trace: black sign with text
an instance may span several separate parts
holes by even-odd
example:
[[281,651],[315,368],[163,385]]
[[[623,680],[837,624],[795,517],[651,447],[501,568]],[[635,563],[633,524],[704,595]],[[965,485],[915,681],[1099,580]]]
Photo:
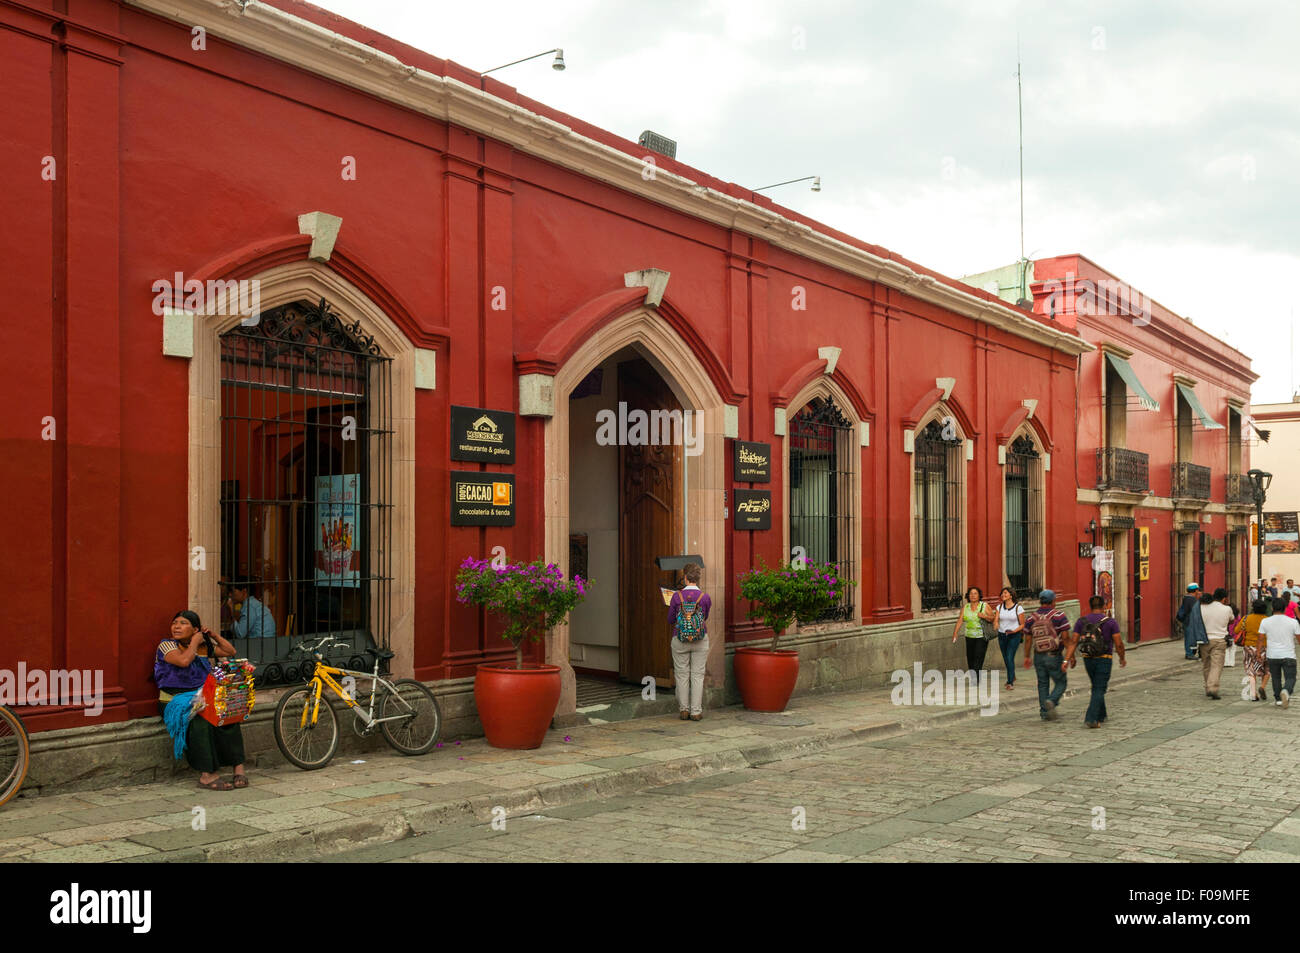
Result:
[[515,478],[513,474],[485,472],[472,472],[450,471],[451,501],[451,526],[515,526]]
[[512,464],[515,460],[515,415],[510,412],[452,405],[451,412],[450,458],[456,460],[503,464]]
[[734,529],[747,531],[760,530],[767,530],[771,528],[772,495],[770,490],[750,490],[734,489]]
[[735,482],[771,482],[771,445],[767,443],[748,442],[736,440],[733,448],[734,478]]

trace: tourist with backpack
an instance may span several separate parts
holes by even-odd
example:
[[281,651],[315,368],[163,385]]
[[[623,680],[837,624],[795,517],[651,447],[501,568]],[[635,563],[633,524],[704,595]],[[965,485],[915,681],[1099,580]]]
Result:
[[1066,689],[1067,684],[1065,652],[1070,640],[1070,623],[1066,614],[1055,607],[1056,594],[1053,590],[1043,589],[1039,595],[1040,607],[1026,616],[1026,629],[1028,633],[1025,668],[1032,663],[1036,671],[1040,706],[1040,717],[1044,720],[1055,720],[1058,716],[1057,706]]
[[711,597],[700,589],[702,570],[698,564],[688,563],[683,570],[686,585],[672,596],[669,606],[669,626],[673,633],[671,644],[680,719],[702,720],[702,706],[705,668],[709,649],[707,621],[711,607]]
[[1073,630],[1075,638],[1066,653],[1066,661],[1072,668],[1076,661],[1076,654],[1082,656],[1091,685],[1091,697],[1085,716],[1085,727],[1098,729],[1107,719],[1105,696],[1112,670],[1113,656],[1118,654],[1121,667],[1126,667],[1126,657],[1118,623],[1104,612],[1105,601],[1103,597],[1094,595],[1089,600],[1090,611],[1076,622]]

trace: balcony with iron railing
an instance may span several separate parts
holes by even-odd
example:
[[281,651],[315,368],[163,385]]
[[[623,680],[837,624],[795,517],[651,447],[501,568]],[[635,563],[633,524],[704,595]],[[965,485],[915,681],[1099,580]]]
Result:
[[1097,489],[1109,489],[1140,493],[1149,493],[1149,454],[1118,447],[1106,447],[1097,449]]
[[1171,466],[1171,498],[1180,499],[1209,500],[1211,496],[1211,472],[1210,468],[1189,463],[1176,463]]
[[1229,505],[1254,505],[1253,487],[1249,479],[1245,474],[1237,473],[1230,473],[1225,476],[1226,489],[1225,498],[1225,503]]

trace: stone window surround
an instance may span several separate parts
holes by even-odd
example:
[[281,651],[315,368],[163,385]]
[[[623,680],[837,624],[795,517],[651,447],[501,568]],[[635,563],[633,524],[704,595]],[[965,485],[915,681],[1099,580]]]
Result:
[[[961,497],[960,502],[961,524],[959,534],[961,545],[959,556],[959,574],[964,586],[969,565],[968,513],[967,508],[969,489],[969,465],[973,458],[973,440],[967,436],[957,415],[950,410],[942,400],[921,416],[911,434],[921,433],[932,421],[941,421],[950,417],[963,445],[961,458],[967,465],[960,468]],[[922,610],[920,592],[916,577],[916,507],[915,454],[908,449],[909,466],[909,568],[911,579],[912,618],[938,618],[956,616],[961,611],[949,608]]]
[[[390,548],[389,635],[394,674],[399,677],[413,674],[414,630],[414,508],[415,393],[417,386],[417,354],[423,367],[421,386],[432,387],[432,353],[415,348],[395,324],[356,287],[323,264],[306,260],[279,265],[251,277],[260,283],[260,307],[265,311],[301,299],[315,301],[323,297],[348,324],[357,320],[375,339],[384,355],[392,359],[390,378],[392,394],[390,403],[393,429],[389,475],[393,505],[389,540]],[[186,601],[203,618],[215,618],[219,615],[220,517],[220,335],[239,324],[242,316],[228,311],[223,297],[210,304],[215,315],[193,315],[192,356],[189,362],[189,438],[188,471],[189,509],[189,550],[202,545],[206,552],[206,570],[195,570],[190,560]],[[379,608],[375,599],[372,612]]]
[[[1031,522],[1037,522],[1040,528],[1041,543],[1034,570],[1029,573],[1031,579],[1037,577],[1043,585],[1047,585],[1046,568],[1047,533],[1046,528],[1047,499],[1049,488],[1047,475],[1050,470],[1049,457],[1038,434],[1029,421],[1024,421],[1003,446],[1007,450],[1022,436],[1027,437],[1034,445],[1041,456],[1031,466],[1038,468],[1041,489],[1035,512],[1031,514]],[[1002,584],[1009,587],[1009,577],[1006,566],[1008,550],[1006,532],[1006,468],[1002,466],[1002,492],[1003,506],[1002,531]],[[1000,463],[1005,463],[1005,453],[1000,453]]]

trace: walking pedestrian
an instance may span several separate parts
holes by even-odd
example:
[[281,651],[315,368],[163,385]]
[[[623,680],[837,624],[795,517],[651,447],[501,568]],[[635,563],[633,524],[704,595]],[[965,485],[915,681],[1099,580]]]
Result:
[[1008,587],[1003,587],[1000,592],[1000,598],[997,614],[998,639],[1006,673],[1005,691],[1013,691],[1016,677],[1016,655],[1024,635],[1024,611],[1015,598],[1014,591]]
[[1204,641],[1204,625],[1200,610],[1200,585],[1193,582],[1187,585],[1186,592],[1178,611],[1176,618],[1183,626],[1185,657],[1188,661],[1198,658],[1196,646],[1199,642]]
[[1261,584],[1252,583],[1248,591],[1248,604],[1252,606],[1260,598],[1261,590]]
[[1028,614],[1026,625],[1029,638],[1026,644],[1026,669],[1032,663],[1036,670],[1041,719],[1054,721],[1058,716],[1057,708],[1067,686],[1065,650],[1069,641],[1070,623],[1066,614],[1055,607],[1056,594],[1053,590],[1045,589],[1040,592],[1039,608]]
[[1235,612],[1226,604],[1227,590],[1221,587],[1215,590],[1213,595],[1203,600],[1200,609],[1207,639],[1200,644],[1205,692],[1208,697],[1216,700],[1220,699],[1220,684],[1227,644],[1228,631]]
[[985,660],[987,649],[987,642],[981,622],[993,623],[996,617],[994,609],[983,602],[982,590],[973,586],[966,591],[964,604],[961,612],[954,625],[952,641],[956,642],[960,633],[965,635],[965,647],[968,668],[976,685]]
[[1117,621],[1104,612],[1105,602],[1104,597],[1093,595],[1089,601],[1089,613],[1080,617],[1073,627],[1074,638],[1066,651],[1066,661],[1072,669],[1076,663],[1076,652],[1084,658],[1085,669],[1090,679],[1091,693],[1089,705],[1085,715],[1085,727],[1098,729],[1107,719],[1105,696],[1111,675],[1114,655],[1118,654],[1121,667],[1126,667],[1126,657]]
[[683,570],[685,586],[672,596],[669,606],[669,625],[673,633],[671,646],[680,719],[698,721],[702,720],[703,684],[709,649],[707,621],[711,607],[711,597],[700,589],[702,570],[698,564],[688,562]]
[[1259,701],[1266,701],[1266,684],[1269,677],[1269,671],[1264,648],[1264,638],[1260,632],[1260,626],[1268,617],[1266,606],[1263,600],[1258,598],[1252,602],[1249,613],[1234,628],[1237,644],[1243,648],[1243,667],[1246,678],[1250,680],[1249,688],[1250,700]]
[[1273,614],[1260,625],[1259,631],[1265,636],[1267,658],[1272,680],[1276,707],[1288,708],[1295,685],[1297,661],[1296,650],[1296,641],[1300,636],[1300,624],[1293,618],[1288,617],[1285,612],[1286,604],[1290,602],[1289,593],[1282,594],[1274,601]]

